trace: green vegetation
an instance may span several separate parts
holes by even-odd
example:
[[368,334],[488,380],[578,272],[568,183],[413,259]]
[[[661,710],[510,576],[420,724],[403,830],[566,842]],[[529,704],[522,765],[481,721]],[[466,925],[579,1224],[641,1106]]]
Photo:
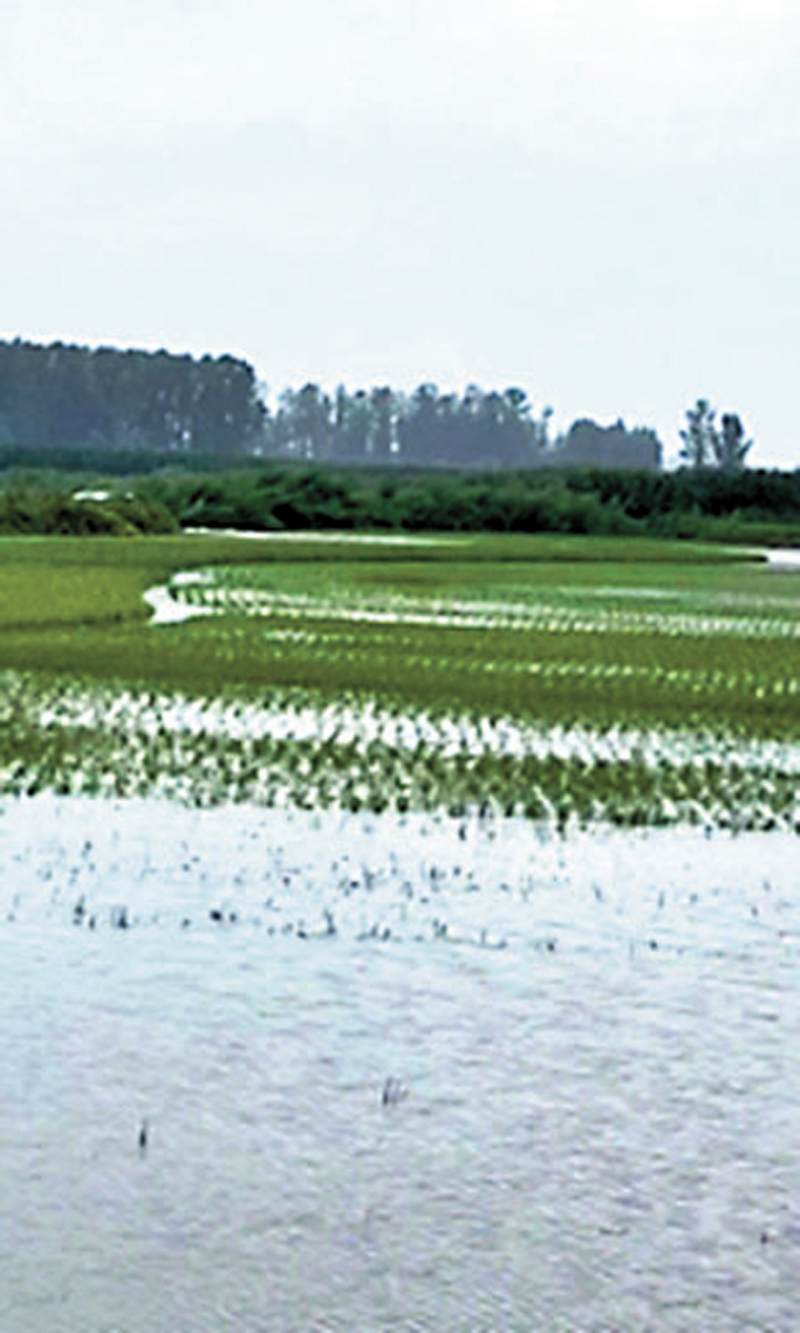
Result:
[[0,532],[80,535],[158,533],[194,528],[266,531],[338,531],[486,533],[543,533],[672,538],[756,545],[800,545],[800,473],[692,468],[673,473],[594,469],[536,469],[518,472],[412,472],[396,468],[346,469],[252,460],[237,471],[215,470],[195,474],[174,468],[149,475],[104,477],[92,472],[10,471],[0,485]]
[[155,477],[141,481],[138,493],[167,507],[181,525],[262,530],[360,530],[593,534],[641,536],[783,545],[800,541],[800,473],[687,469],[674,473],[595,469],[535,469],[522,472],[424,473],[266,464],[240,472],[192,477]]
[[[4,674],[0,785],[13,791],[46,786],[120,793],[166,791],[190,801],[241,799],[375,809],[444,808],[454,813],[505,811],[557,822],[610,817],[621,823],[705,821],[737,827],[800,826],[796,789],[800,760],[800,574],[775,572],[734,550],[650,541],[522,536],[433,539],[268,538],[166,536],[140,539],[0,539],[0,669]],[[143,593],[156,585],[171,614],[203,613],[182,622],[148,625]]]
[[178,523],[168,509],[156,499],[138,496],[127,490],[118,492],[108,491],[104,488],[67,490],[63,485],[43,483],[40,478],[27,485],[15,484],[0,492],[0,533],[15,534],[98,536],[133,536],[145,533],[167,533],[178,531]]

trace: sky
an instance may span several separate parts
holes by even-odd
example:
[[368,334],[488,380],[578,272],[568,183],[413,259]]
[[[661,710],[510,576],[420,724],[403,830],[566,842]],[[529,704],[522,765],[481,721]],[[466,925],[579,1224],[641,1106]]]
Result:
[[800,333],[800,9],[794,0],[415,0],[75,0],[0,0],[0,337],[244,356],[273,393],[311,380],[327,386],[412,388],[428,380],[444,389],[524,387],[537,410],[552,405],[560,429],[578,417],[654,427],[674,460],[686,410],[702,395],[720,411],[737,412],[755,442],[750,461],[761,466],[800,467],[797,390]]

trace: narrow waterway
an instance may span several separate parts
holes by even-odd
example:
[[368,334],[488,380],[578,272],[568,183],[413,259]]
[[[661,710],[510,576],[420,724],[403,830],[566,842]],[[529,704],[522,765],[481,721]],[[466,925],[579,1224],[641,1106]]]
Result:
[[789,1330],[796,1327],[800,1254],[800,860],[796,836],[778,834],[705,837],[701,831],[543,835],[526,823],[340,816],[233,808],[193,811],[154,802],[107,803],[41,796],[0,806],[0,1261],[0,1329],[42,1333],[284,1333],[287,1329],[374,1333],[379,1330],[540,1330]]

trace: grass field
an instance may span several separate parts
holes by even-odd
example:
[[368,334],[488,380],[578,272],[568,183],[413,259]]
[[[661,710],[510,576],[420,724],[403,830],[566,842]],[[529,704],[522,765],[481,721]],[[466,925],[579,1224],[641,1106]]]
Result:
[[[800,573],[777,573],[744,552],[650,541],[547,537],[492,537],[413,541],[183,536],[140,539],[7,539],[0,541],[0,668],[5,674],[0,770],[7,791],[46,786],[120,793],[162,790],[194,802],[234,799],[375,809],[444,808],[456,814],[503,811],[554,821],[612,819],[620,823],[706,822],[737,827],[800,826],[797,776],[800,764]],[[148,624],[144,592],[164,586],[174,610],[206,613],[180,623]]]

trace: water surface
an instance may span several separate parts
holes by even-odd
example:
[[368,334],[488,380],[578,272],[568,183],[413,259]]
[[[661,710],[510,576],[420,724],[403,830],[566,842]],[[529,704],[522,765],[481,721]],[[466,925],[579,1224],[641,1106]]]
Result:
[[[799,1064],[800,904],[797,839],[779,834],[706,837],[699,831],[541,835],[529,824],[291,813],[236,807],[195,812],[155,802],[105,803],[43,796],[4,803],[0,817],[0,1259],[0,1328],[34,1333],[346,1330],[788,1330],[796,1326],[800,1248]],[[388,1078],[401,1095],[382,1103]]]

